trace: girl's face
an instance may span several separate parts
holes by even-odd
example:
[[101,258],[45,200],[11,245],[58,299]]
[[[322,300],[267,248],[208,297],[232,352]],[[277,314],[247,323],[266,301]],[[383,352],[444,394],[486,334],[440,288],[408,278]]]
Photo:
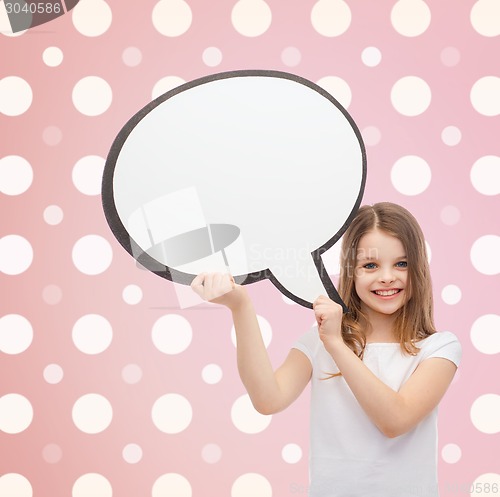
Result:
[[369,319],[375,314],[390,316],[400,309],[409,297],[407,262],[404,247],[399,239],[384,232],[375,229],[362,237],[359,241],[354,279],[355,289],[361,301],[362,311],[366,313]]

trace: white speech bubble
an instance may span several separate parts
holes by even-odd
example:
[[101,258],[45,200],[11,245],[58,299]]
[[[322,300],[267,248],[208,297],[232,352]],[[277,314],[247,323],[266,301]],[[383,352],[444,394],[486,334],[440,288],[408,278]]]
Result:
[[107,158],[103,179],[103,206],[110,227],[124,248],[149,270],[176,283],[190,284],[194,276],[203,271],[229,270],[238,282],[246,284],[268,277],[283,294],[307,307],[322,293],[342,303],[323,265],[321,255],[339,239],[359,208],[366,179],[366,154],[359,130],[345,109],[327,92],[312,82],[292,74],[274,71],[247,70],[215,74],[185,84],[160,96],[137,113],[120,131]]

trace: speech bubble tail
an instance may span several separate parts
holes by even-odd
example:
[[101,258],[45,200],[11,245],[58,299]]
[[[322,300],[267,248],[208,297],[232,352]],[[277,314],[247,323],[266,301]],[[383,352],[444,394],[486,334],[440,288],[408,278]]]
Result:
[[273,283],[281,292],[292,300],[308,308],[312,308],[314,301],[321,295],[325,295],[342,306],[344,313],[348,310],[346,305],[342,300],[330,277],[327,272],[319,253],[313,252],[310,257],[293,260],[289,260],[279,266],[273,266],[270,270],[271,274],[270,278]]
[[341,298],[338,292],[331,279],[328,275],[322,261],[320,260],[321,267],[320,271],[320,275],[322,274],[321,280],[327,292],[329,298],[337,303],[343,307],[343,313],[347,313],[348,309],[346,305]]

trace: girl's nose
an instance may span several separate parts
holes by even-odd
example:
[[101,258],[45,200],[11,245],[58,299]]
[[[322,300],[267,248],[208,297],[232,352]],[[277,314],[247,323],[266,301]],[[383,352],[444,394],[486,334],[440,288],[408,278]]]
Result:
[[380,275],[380,282],[383,283],[387,284],[388,283],[392,283],[395,279],[394,273],[392,268],[383,268]]

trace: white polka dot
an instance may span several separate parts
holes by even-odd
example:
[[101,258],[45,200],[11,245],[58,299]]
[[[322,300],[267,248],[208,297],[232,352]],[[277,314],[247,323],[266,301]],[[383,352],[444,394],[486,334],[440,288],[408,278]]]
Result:
[[33,409],[29,400],[22,395],[15,393],[11,393],[0,397],[0,430],[6,433],[13,434],[21,433],[29,427],[33,419]]
[[481,194],[491,196],[500,194],[500,156],[487,155],[480,158],[473,165],[470,175],[471,181],[475,189]]
[[185,83],[185,80],[177,76],[168,76],[159,80],[155,85],[152,91],[152,98],[153,100],[167,92]]
[[477,398],[472,404],[470,412],[471,420],[476,429],[483,433],[489,434],[500,433],[500,395],[494,394],[484,394]]
[[284,446],[282,450],[282,457],[284,461],[290,464],[294,464],[298,462],[302,459],[302,450],[300,446],[293,443],[291,443]]
[[206,444],[202,449],[201,456],[204,461],[210,464],[215,464],[220,460],[222,455],[222,451],[220,447],[216,444]]
[[93,155],[86,156],[78,160],[72,170],[72,180],[77,190],[86,195],[99,195],[101,192],[102,177],[105,163],[105,159],[99,156]]
[[495,314],[488,314],[480,317],[475,320],[472,326],[470,335],[472,343],[479,352],[490,355],[500,353],[500,316]]
[[142,449],[139,445],[135,444],[129,444],[124,447],[122,453],[123,459],[130,464],[136,464],[142,459],[143,453]]
[[112,102],[113,94],[112,89],[108,82],[97,76],[87,76],[78,81],[75,85],[72,92],[72,100],[75,107],[79,112],[87,116],[97,116],[102,114],[108,110]]
[[446,304],[450,305],[454,305],[461,301],[462,293],[460,288],[455,285],[451,284],[446,286],[442,290],[441,295],[442,299]]
[[500,252],[500,236],[496,235],[484,235],[476,240],[473,244],[470,253],[471,261],[475,269],[481,273],[487,275],[493,275],[500,274],[500,260],[498,256]]
[[8,116],[17,116],[23,114],[30,108],[33,99],[33,95],[31,87],[28,82],[21,78],[16,76],[9,76],[0,80],[0,112]]
[[443,143],[449,146],[454,146],[461,142],[462,135],[460,129],[454,126],[449,126],[444,128],[441,134],[441,136]]
[[56,67],[62,63],[64,56],[62,51],[59,47],[52,46],[45,49],[42,55],[43,62],[50,67]]
[[476,32],[485,37],[492,37],[500,35],[500,25],[499,21],[500,17],[500,3],[496,0],[478,0],[471,9],[470,18],[471,23]]
[[0,271],[9,275],[18,275],[26,271],[31,266],[33,259],[33,250],[30,243],[24,237],[17,235],[8,235],[0,238]]
[[123,51],[122,55],[122,59],[125,65],[129,67],[135,67],[139,65],[142,61],[142,52],[136,47],[128,47]]
[[206,384],[215,384],[219,383],[222,378],[223,374],[222,369],[216,364],[208,364],[203,368],[202,373],[202,377]]
[[61,366],[57,364],[50,364],[45,367],[43,372],[43,376],[46,382],[50,384],[57,384],[61,382],[64,376],[64,372]]
[[28,349],[32,342],[33,338],[33,329],[31,323],[23,316],[16,314],[8,314],[0,318],[0,351],[11,355],[19,354]]
[[110,483],[103,475],[96,473],[90,473],[80,476],[74,483],[72,490],[72,497],[112,497],[113,493],[112,487]]
[[415,37],[420,35],[426,31],[430,24],[431,20],[431,12],[426,3],[420,0],[399,0],[393,7],[391,13],[391,22],[395,30],[401,35],[409,37]]
[[191,405],[187,399],[179,394],[172,393],[164,395],[156,400],[152,409],[152,420],[156,427],[162,432],[169,434],[175,434],[184,431],[191,423],[193,411]]
[[332,76],[326,76],[317,81],[317,84],[329,93],[347,110],[350,105],[352,97],[352,93],[350,88],[346,81],[338,77]]
[[370,146],[376,146],[381,140],[381,133],[380,129],[374,126],[368,126],[361,131],[365,145]]
[[32,487],[28,479],[21,474],[13,473],[6,473],[0,477],[0,495],[7,497],[33,497],[33,492]]
[[443,447],[441,454],[444,461],[450,464],[453,464],[457,462],[461,459],[462,452],[459,446],[455,444],[448,444]]
[[62,135],[62,131],[56,126],[48,126],[43,130],[42,134],[42,138],[43,142],[49,146],[55,146],[59,144],[62,140],[63,136]]
[[46,445],[43,449],[42,454],[44,461],[50,464],[56,464],[61,460],[63,455],[61,447],[59,445],[51,443]]
[[112,342],[113,332],[111,325],[107,319],[100,315],[94,314],[89,314],[83,316],[77,320],[73,327],[72,334],[72,338],[75,345],[80,351],[86,354],[93,355],[101,353],[107,349]]
[[216,47],[208,47],[203,51],[202,58],[203,61],[207,66],[212,67],[219,66],[222,61],[222,52]]
[[75,266],[80,272],[89,275],[95,275],[100,274],[108,269],[112,261],[113,255],[111,247],[108,241],[104,238],[98,235],[85,235],[77,241],[74,246],[72,252],[72,259]]
[[349,28],[351,23],[351,12],[347,3],[342,0],[319,0],[314,5],[311,12],[311,21],[314,29],[320,34],[327,37],[332,37],[339,36],[346,32]]
[[231,411],[231,418],[233,423],[237,429],[244,433],[253,434],[262,432],[268,427],[272,419],[272,415],[263,415],[256,411],[251,402],[250,398],[246,393],[237,399],[233,404]]
[[72,18],[73,24],[77,31],[81,34],[88,37],[95,37],[100,36],[108,30],[112,22],[112,11],[108,4],[103,0],[80,0],[72,11]]
[[46,207],[44,211],[43,216],[45,222],[50,225],[57,225],[61,223],[64,217],[63,210],[59,206],[55,205],[51,205]]
[[56,146],[61,142],[63,137],[62,132],[57,126],[48,126],[43,130],[42,137],[44,143],[50,146]]
[[[272,329],[270,323],[266,319],[259,315],[257,317],[263,340],[266,348],[270,345],[272,338]],[[236,346],[236,333],[233,325],[231,332],[231,339],[234,346]]]
[[255,473],[248,473],[240,476],[233,483],[231,490],[231,497],[272,497],[272,487],[268,480],[262,475]]
[[27,30],[20,31],[12,34],[12,30],[9,18],[7,14],[7,8],[0,8],[0,35],[3,35],[7,37],[18,37],[23,35]]
[[192,339],[192,329],[189,321],[180,315],[172,314],[168,314],[159,318],[154,324],[152,330],[152,339],[154,344],[157,349],[166,354],[179,354],[188,348]]
[[122,377],[125,382],[129,384],[137,384],[141,380],[143,375],[142,370],[139,365],[133,364],[128,364],[123,368],[122,373]]
[[130,284],[132,285],[127,285],[124,289],[122,293],[122,297],[125,302],[130,305],[135,305],[142,301],[143,295],[142,289],[138,285]]
[[445,206],[441,211],[440,215],[441,221],[445,224],[450,226],[455,225],[459,222],[461,216],[460,212],[458,208],[450,205],[451,206]]
[[113,411],[111,404],[105,397],[99,394],[91,393],[82,396],[77,400],[73,406],[72,413],[72,418],[76,427],[83,432],[89,434],[97,434],[107,429],[112,421]]
[[394,187],[397,191],[405,195],[412,196],[423,193],[428,187],[431,181],[431,169],[425,160],[417,156],[404,156],[396,161],[391,170],[391,180]]
[[486,116],[496,116],[500,114],[500,77],[492,76],[486,76],[481,78],[475,82],[471,90],[470,97],[472,105],[477,112]]
[[453,67],[457,65],[460,61],[461,57],[461,53],[457,48],[453,47],[445,47],[441,52],[440,56],[443,64],[448,67]]
[[282,63],[290,67],[294,67],[300,64],[302,56],[300,50],[295,47],[287,47],[282,51],[281,56]]
[[182,35],[190,28],[192,21],[192,14],[190,6],[184,0],[160,0],[153,9],[152,16],[152,21],[155,28],[162,35],[170,37],[176,37]]
[[483,497],[486,495],[484,494],[494,497],[499,493],[500,487],[500,474],[496,473],[485,473],[476,478],[471,484],[466,485],[465,491],[470,493],[470,497]]
[[56,285],[47,285],[42,291],[42,297],[45,303],[52,305],[58,304],[62,298],[62,292],[61,288]]
[[382,54],[378,48],[370,46],[364,49],[361,56],[362,61],[366,66],[370,67],[374,67],[380,64],[382,58]]
[[430,105],[432,96],[430,86],[422,79],[415,76],[407,76],[398,80],[393,86],[391,90],[391,102],[396,111],[403,115],[412,117],[424,113]]
[[11,155],[0,159],[0,192],[4,194],[13,196],[22,194],[30,188],[33,180],[33,171],[31,165],[25,158],[15,155]]
[[192,489],[188,480],[182,475],[175,473],[169,473],[161,476],[154,483],[152,490],[152,497],[164,497],[168,496],[183,497],[192,497]]
[[12,37],[12,38],[21,36],[26,33],[27,29],[22,31],[19,31],[15,33],[10,32],[6,31],[11,29],[10,23],[7,15],[4,9],[0,9],[0,35],[2,35],[8,37]]
[[237,32],[244,36],[251,37],[256,37],[261,35],[269,29],[272,21],[272,14],[271,10],[266,2],[262,0],[239,0],[234,6],[231,13],[231,19],[233,26]]

